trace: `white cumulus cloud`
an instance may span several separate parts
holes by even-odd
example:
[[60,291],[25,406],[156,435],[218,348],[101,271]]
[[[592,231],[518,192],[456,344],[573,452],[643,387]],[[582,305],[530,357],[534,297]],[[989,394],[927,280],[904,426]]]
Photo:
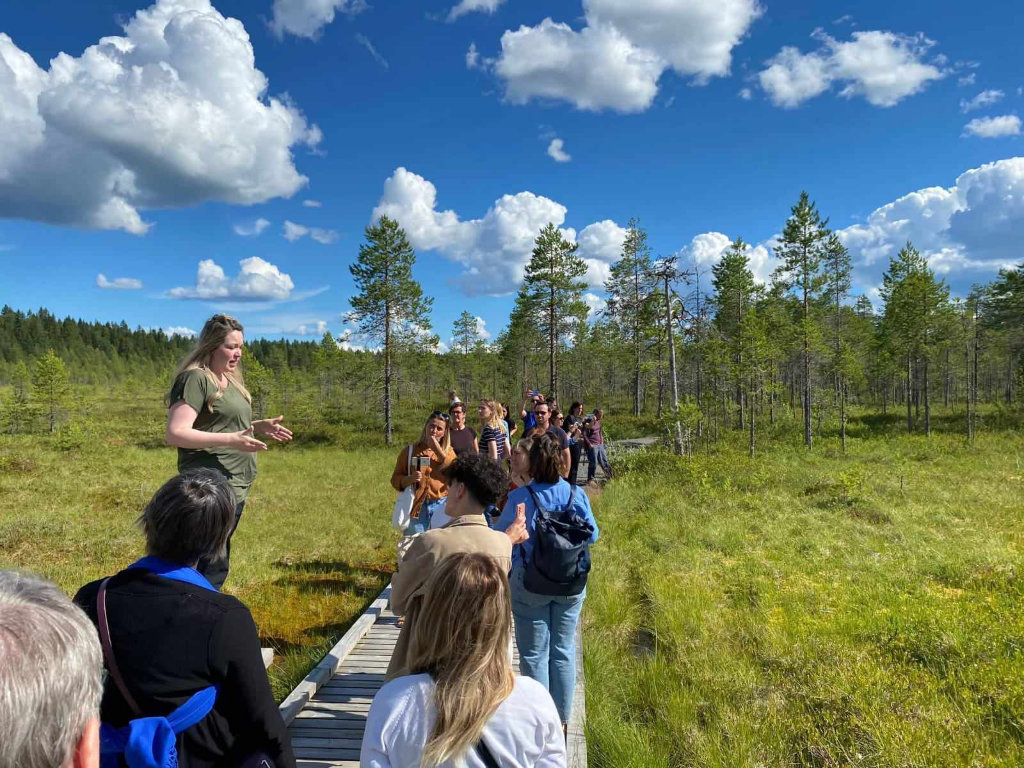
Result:
[[874,106],[891,107],[910,96],[924,90],[930,82],[943,78],[947,73],[934,62],[924,61],[934,42],[921,35],[909,36],[886,31],[856,31],[850,41],[839,41],[819,29],[812,36],[820,42],[819,50],[804,54],[794,47],[787,46],[766,63],[766,67],[758,74],[759,84],[776,106],[792,108],[831,89],[835,85],[839,85],[839,95],[846,98],[861,96]]
[[280,271],[277,266],[258,257],[250,257],[240,261],[240,272],[234,279],[228,278],[223,269],[212,259],[201,260],[198,265],[196,285],[192,287],[172,288],[167,295],[173,298],[215,300],[227,299],[247,301],[277,301],[290,299],[294,286],[291,276]]
[[608,109],[629,113],[649,109],[658,91],[658,80],[668,68],[699,83],[729,74],[734,46],[738,45],[762,10],[754,0],[583,0],[586,24],[580,31],[547,17],[536,26],[522,26],[517,30],[507,30],[501,37],[501,52],[494,64],[494,72],[504,81],[507,101],[523,104],[533,99],[565,100],[580,109],[596,111]]
[[266,228],[270,226],[270,221],[261,217],[251,222],[238,224],[233,227],[235,233],[241,236],[250,237],[259,236]]
[[283,237],[290,242],[296,242],[304,237],[308,236],[315,241],[322,244],[330,244],[335,242],[339,239],[339,234],[336,230],[325,229],[314,227],[309,227],[286,220],[283,226]]
[[1021,135],[1021,119],[1015,115],[1005,115],[1001,116],[977,118],[970,121],[964,128],[964,136],[983,138],[1001,138]]
[[583,297],[584,301],[588,308],[588,319],[593,319],[605,309],[607,302],[605,299],[591,292],[586,292]]
[[322,337],[328,330],[328,322],[323,320],[318,320],[311,323],[300,324],[290,331],[296,335],[305,336],[315,336]]
[[270,28],[279,39],[286,33],[315,40],[323,28],[333,22],[337,13],[355,15],[369,8],[366,0],[274,0]]
[[322,202],[314,199],[306,199],[302,201],[302,206],[309,208],[322,208]]
[[494,13],[506,0],[461,0],[456,6],[452,7],[448,15],[448,20],[453,21],[464,15],[474,12],[482,12],[490,14]]
[[195,330],[182,326],[171,326],[169,327],[165,327],[161,329],[168,338],[172,338],[175,336],[179,336],[189,338],[194,337],[198,334]]
[[143,288],[143,283],[136,278],[122,277],[110,280],[102,273],[98,273],[96,281],[97,287],[104,289],[127,290],[138,290]]
[[566,163],[571,161],[571,156],[564,149],[564,141],[559,138],[553,138],[549,144],[547,150],[548,156],[559,163]]
[[1024,157],[1015,157],[986,164],[962,173],[951,187],[931,187],[912,192],[875,210],[865,222],[838,231],[865,283],[877,282],[878,273],[887,266],[888,259],[909,240],[927,257],[932,267],[963,289],[979,279],[979,273],[994,272],[1001,267],[1011,267],[1020,260],[1020,244],[1024,239]]
[[437,211],[437,191],[433,183],[401,166],[385,181],[383,193],[371,216],[374,221],[385,214],[402,225],[413,247],[420,250],[434,250],[463,268],[454,281],[469,295],[502,295],[516,290],[540,229],[550,222],[558,226],[563,224],[567,211],[565,207],[547,198],[526,192],[503,196],[494,202],[482,218],[463,220],[453,210]]
[[317,145],[321,135],[288,99],[268,97],[268,80],[255,66],[253,47],[240,21],[222,16],[207,0],[159,0],[124,24],[124,35],[105,37],[76,57],[60,52],[44,70],[7,35],[0,32],[0,194],[0,216],[100,229],[118,229],[142,235],[149,227],[140,214],[144,209],[191,206],[210,200],[247,205],[296,193],[308,180],[295,169],[292,150],[296,145]]
[[[700,273],[700,285],[703,290],[708,290],[710,285],[710,270],[721,258],[724,253],[731,245],[734,239],[721,232],[700,233],[679,251],[680,267],[686,270],[691,263]],[[779,263],[774,253],[775,237],[755,245],[749,245],[746,252],[749,268],[757,282],[764,284],[769,283],[772,273]]]
[[604,220],[587,225],[575,240],[579,245],[578,254],[589,267],[586,277],[589,287],[601,289],[610,276],[610,266],[621,258],[623,245],[627,232],[625,228],[621,227],[611,220]]
[[990,106],[1000,101],[1004,98],[1005,94],[1002,90],[993,89],[983,91],[973,98],[969,100],[961,100],[960,105],[961,111],[965,114],[975,110]]

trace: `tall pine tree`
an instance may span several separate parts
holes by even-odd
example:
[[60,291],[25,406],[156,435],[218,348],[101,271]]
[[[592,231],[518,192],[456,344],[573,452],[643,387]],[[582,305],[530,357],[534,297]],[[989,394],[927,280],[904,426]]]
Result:
[[572,331],[576,321],[587,314],[587,307],[582,297],[587,284],[583,279],[587,270],[585,262],[577,254],[578,244],[568,242],[553,223],[549,223],[537,237],[530,261],[526,267],[523,288],[520,295],[539,332],[545,337],[548,347],[550,394],[557,398],[559,389],[557,356],[560,347]]
[[821,265],[830,233],[827,227],[827,219],[823,221],[813,202],[809,198],[807,191],[802,191],[797,203],[791,210],[791,215],[786,223],[780,244],[775,248],[775,254],[782,262],[775,272],[779,282],[798,296],[801,306],[800,338],[803,381],[804,440],[809,449],[812,445],[812,394],[811,359],[818,335],[818,329],[811,314],[825,282],[824,277],[821,273]]
[[424,296],[420,285],[412,276],[415,254],[404,232],[395,220],[383,216],[365,229],[366,244],[360,246],[358,259],[349,268],[359,292],[349,300],[352,308],[347,317],[357,324],[361,333],[383,347],[383,408],[386,444],[390,445],[392,437],[392,392],[393,354],[398,345],[420,335],[430,329],[429,313],[434,299]]

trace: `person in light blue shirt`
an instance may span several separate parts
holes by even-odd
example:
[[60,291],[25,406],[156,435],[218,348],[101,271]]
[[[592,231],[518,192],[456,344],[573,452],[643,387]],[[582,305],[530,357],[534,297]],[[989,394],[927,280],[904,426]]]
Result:
[[[562,477],[562,452],[557,440],[547,433],[521,440],[513,452],[513,472],[531,477],[529,487],[518,488],[510,493],[501,515],[493,527],[503,532],[514,522],[517,505],[525,505],[528,540],[514,547],[510,579],[513,617],[522,673],[542,683],[551,693],[563,723],[568,723],[572,708],[576,674],[576,629],[585,596],[585,589],[578,595],[542,595],[531,592],[524,587],[524,570],[533,553],[537,507],[533,494],[544,508],[550,511],[563,510],[569,502],[572,488]],[[598,537],[598,527],[585,492],[578,488],[572,499],[572,510],[593,526],[592,544]]]

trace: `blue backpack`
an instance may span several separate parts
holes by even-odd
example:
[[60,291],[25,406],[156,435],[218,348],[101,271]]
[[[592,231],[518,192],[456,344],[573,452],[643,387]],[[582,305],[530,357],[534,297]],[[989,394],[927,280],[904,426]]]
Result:
[[[97,598],[97,613],[100,637],[109,676],[113,679],[125,701],[137,717],[126,726],[118,728],[102,722],[100,732],[101,768],[178,768],[177,736],[203,719],[213,708],[218,692],[214,685],[198,692],[167,716],[145,717],[121,676],[113,654],[106,609],[107,578],[100,586]],[[204,577],[192,569],[168,563],[153,557],[146,557],[129,567],[149,570],[163,577],[194,584],[213,591],[217,591]]]
[[536,507],[534,522],[533,552],[524,569],[524,588],[535,594],[565,596],[578,595],[584,590],[591,565],[589,543],[594,533],[593,525],[572,509],[577,486],[572,485],[568,502],[562,510],[549,510],[543,507],[532,486],[526,485]]

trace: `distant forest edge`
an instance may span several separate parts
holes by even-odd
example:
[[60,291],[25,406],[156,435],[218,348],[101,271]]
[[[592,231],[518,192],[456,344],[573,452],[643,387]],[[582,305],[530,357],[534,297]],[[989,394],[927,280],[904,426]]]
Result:
[[[433,302],[411,276],[415,255],[399,225],[386,217],[366,229],[366,241],[351,268],[357,289],[350,314],[374,351],[354,349],[328,333],[319,341],[246,339],[244,370],[257,417],[279,412],[304,424],[333,424],[382,431],[390,444],[393,421],[404,433],[421,423],[412,414],[447,403],[446,391],[454,388],[465,401],[494,397],[517,407],[526,388],[557,394],[563,408],[575,400],[633,418],[632,426],[671,435],[678,454],[740,429],[754,455],[759,430],[780,425],[799,429],[808,448],[817,436],[837,436],[845,446],[848,415],[878,413],[926,435],[936,426],[972,437],[978,428],[1020,427],[1024,411],[1024,265],[1002,270],[991,283],[975,286],[966,298],[951,298],[949,289],[911,242],[890,257],[875,307],[867,295],[851,296],[852,267],[847,251],[803,193],[774,250],[781,263],[766,285],[754,280],[748,245],[738,238],[711,269],[679,267],[675,257],[654,259],[637,220],[631,220],[621,254],[605,284],[608,304],[595,316],[584,303],[584,262],[553,224],[541,230],[505,330],[490,343],[467,310],[452,324],[450,349],[440,346],[429,321]],[[0,430],[10,433],[46,429],[53,433],[69,422],[92,386],[164,392],[193,340],[120,324],[57,318],[45,309],[25,313],[6,306],[0,312]]]

